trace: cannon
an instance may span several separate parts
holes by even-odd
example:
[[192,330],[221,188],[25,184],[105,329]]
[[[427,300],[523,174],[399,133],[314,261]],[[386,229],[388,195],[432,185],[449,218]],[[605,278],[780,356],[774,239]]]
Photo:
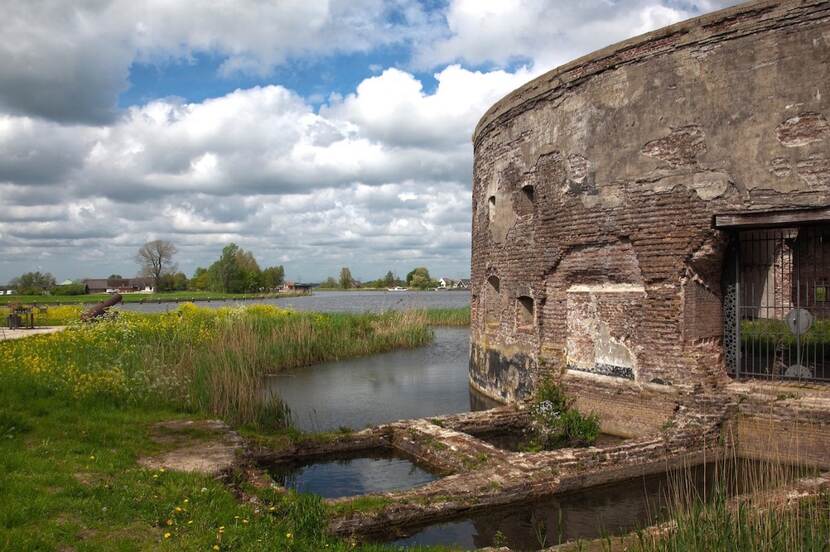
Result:
[[105,314],[109,308],[121,302],[123,297],[118,293],[114,293],[107,299],[90,308],[81,314],[81,321],[91,321]]

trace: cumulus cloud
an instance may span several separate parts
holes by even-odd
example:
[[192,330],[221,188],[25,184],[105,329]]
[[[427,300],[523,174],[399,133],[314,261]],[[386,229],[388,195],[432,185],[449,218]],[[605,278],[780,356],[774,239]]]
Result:
[[432,67],[441,63],[463,62],[477,65],[491,63],[504,66],[516,61],[532,61],[539,70],[547,70],[615,42],[721,7],[739,3],[735,0],[692,0],[685,2],[650,0],[613,1],[609,0],[588,0],[577,2],[552,2],[545,0],[451,0],[445,15],[446,29],[443,37],[437,40],[419,41],[414,62],[421,67]]
[[3,3],[3,15],[0,19],[0,107],[9,112],[44,117],[58,121],[103,123],[113,120],[117,95],[128,87],[129,67],[134,62],[150,63],[185,62],[200,53],[219,55],[223,61],[219,71],[225,75],[241,72],[263,75],[288,58],[365,51],[381,45],[397,43],[430,33],[430,17],[415,4],[369,0],[242,2],[167,0],[83,0],[75,3],[62,0],[10,0]]
[[[430,258],[465,267],[469,240],[469,183],[471,175],[470,135],[482,112],[494,101],[532,76],[526,71],[481,73],[452,65],[434,75],[439,85],[429,94],[412,74],[391,68],[362,82],[351,95],[333,99],[317,111],[292,91],[277,85],[250,88],[200,102],[160,100],[133,107],[111,125],[76,126],[6,114],[0,122],[0,186],[0,232],[5,238],[7,258],[20,260],[40,254],[46,242],[64,250],[105,242],[114,250],[135,248],[143,240],[162,236],[171,237],[204,263],[209,251],[231,240],[267,252],[279,243],[280,257],[301,261],[315,255],[341,264],[360,249],[361,264],[408,259]],[[56,201],[44,202],[38,190],[46,190]]]
[[[548,68],[617,40],[722,6],[723,0],[545,2],[541,0],[452,0],[435,12],[401,0],[260,3],[109,0],[80,2],[11,0],[0,19],[0,259],[0,281],[32,269],[52,270],[60,278],[132,272],[134,252],[146,239],[170,238],[179,246],[178,264],[189,270],[212,261],[226,242],[234,241],[256,253],[262,264],[286,263],[293,278],[319,279],[349,264],[358,278],[376,277],[391,268],[401,273],[423,263],[450,276],[465,276],[469,268],[471,135],[480,116],[499,98]],[[204,52],[219,55],[223,75],[242,71],[264,74],[287,59],[369,50],[387,44],[405,44],[412,49],[394,68],[377,66],[350,94],[332,95],[321,106],[276,83],[257,86],[200,101],[160,98],[115,112],[115,98],[127,85],[131,63],[178,63]],[[416,68],[434,72],[434,83],[426,86]]]

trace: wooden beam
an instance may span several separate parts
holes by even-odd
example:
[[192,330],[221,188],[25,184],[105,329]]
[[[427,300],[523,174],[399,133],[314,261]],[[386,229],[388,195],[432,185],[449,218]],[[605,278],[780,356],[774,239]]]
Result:
[[737,228],[767,227],[797,225],[826,222],[830,222],[830,207],[777,211],[753,212],[718,214],[714,215],[714,227],[724,229]]

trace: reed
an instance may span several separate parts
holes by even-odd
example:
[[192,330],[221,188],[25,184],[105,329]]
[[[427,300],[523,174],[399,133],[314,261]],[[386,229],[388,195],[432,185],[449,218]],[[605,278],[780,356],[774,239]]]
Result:
[[720,550],[755,552],[792,551],[826,551],[830,540],[830,496],[825,492],[793,499],[784,492],[774,490],[812,472],[806,468],[776,460],[759,462],[751,462],[732,456],[711,465],[714,472],[707,485],[696,483],[685,469],[673,475],[670,482],[668,517],[672,519],[667,531],[641,532],[635,545],[629,548],[641,552],[686,552]]
[[462,307],[460,308],[433,308],[426,310],[426,315],[430,325],[437,326],[469,326],[471,318],[470,307]]
[[123,312],[93,324],[79,324],[59,333],[0,343],[0,380],[16,379],[24,385],[39,386],[80,399],[97,397],[124,404],[155,403],[168,404],[181,410],[218,416],[235,424],[270,425],[285,423],[285,410],[278,398],[266,396],[261,390],[260,380],[263,376],[289,368],[426,344],[433,337],[424,312],[416,311],[375,314],[336,314],[300,313],[265,305],[256,305],[245,308],[207,309],[185,305],[173,312],[158,314],[143,314]]

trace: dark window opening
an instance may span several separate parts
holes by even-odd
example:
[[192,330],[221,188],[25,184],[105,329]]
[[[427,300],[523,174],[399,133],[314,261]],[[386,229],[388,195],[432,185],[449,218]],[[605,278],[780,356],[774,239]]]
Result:
[[487,278],[488,286],[484,294],[485,306],[485,321],[488,326],[497,327],[500,322],[501,308],[500,279],[496,276],[491,276]]
[[521,296],[517,298],[516,324],[518,329],[523,330],[529,330],[533,328],[534,320],[534,301],[531,297],[525,296]]
[[517,215],[522,216],[532,215],[534,211],[534,186],[529,184],[523,186],[517,193],[515,196],[516,200],[514,203]]
[[496,199],[495,195],[488,197],[488,217],[491,222],[495,218]]

